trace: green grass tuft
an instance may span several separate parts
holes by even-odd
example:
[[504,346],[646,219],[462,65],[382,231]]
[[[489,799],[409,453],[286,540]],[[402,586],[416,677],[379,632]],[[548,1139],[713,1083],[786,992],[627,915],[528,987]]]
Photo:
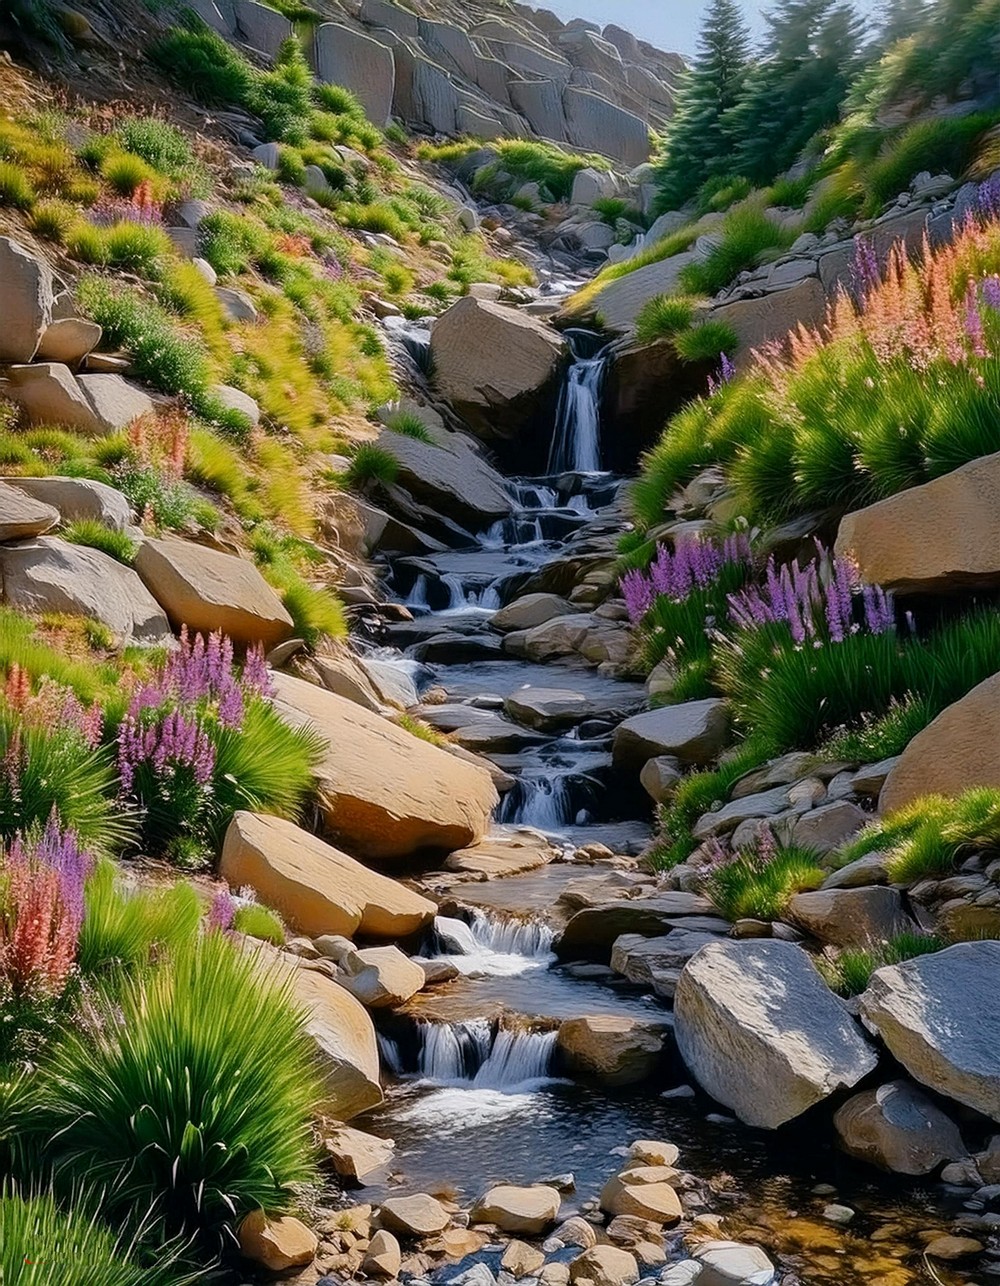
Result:
[[794,846],[779,846],[773,857],[764,858],[756,850],[745,850],[732,861],[714,871],[708,880],[706,892],[720,913],[732,921],[749,918],[771,921],[778,919],[784,914],[791,899],[797,893],[818,888],[826,875],[818,864],[817,855],[810,850]]
[[70,524],[62,533],[64,539],[72,543],[95,548],[126,565],[132,564],[138,551],[138,546],[126,533],[113,530],[97,519],[80,519]]

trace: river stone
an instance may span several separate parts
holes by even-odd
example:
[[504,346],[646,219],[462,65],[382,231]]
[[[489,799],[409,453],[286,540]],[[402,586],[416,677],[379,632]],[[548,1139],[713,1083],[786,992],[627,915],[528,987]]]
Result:
[[400,1272],[402,1257],[399,1243],[393,1234],[386,1230],[379,1230],[373,1234],[361,1265],[361,1272],[368,1277],[378,1277],[396,1280]]
[[856,562],[865,581],[899,593],[955,593],[959,588],[984,589],[1000,587],[1000,451],[974,460],[920,486],[912,487],[844,517],[836,541],[836,552]]
[[671,798],[682,776],[678,761],[673,756],[658,756],[647,761],[640,774],[640,783],[656,804],[664,803]]
[[515,1238],[509,1243],[501,1259],[501,1267],[511,1274],[516,1281],[526,1277],[536,1276],[546,1259],[545,1253]]
[[670,1178],[676,1181],[679,1176],[677,1172],[667,1167],[654,1167],[658,1171],[663,1170],[666,1177],[649,1182],[630,1181],[629,1172],[614,1176],[604,1185],[600,1197],[600,1208],[613,1216],[632,1216],[661,1226],[677,1224],[683,1216],[682,1205]]
[[241,1222],[238,1233],[240,1253],[247,1259],[271,1272],[285,1272],[290,1269],[310,1264],[315,1257],[318,1247],[318,1237],[299,1220],[291,1216],[269,1216],[259,1209],[250,1212]]
[[822,887],[823,891],[838,889],[852,889],[875,885],[883,885],[888,883],[888,872],[885,855],[880,853],[871,853],[857,859],[833,872],[824,882]]
[[1000,1046],[1000,992],[989,981],[1000,977],[1000,941],[962,943],[942,951],[876,970],[860,1002],[862,1018],[879,1034],[893,1055],[917,1081],[994,1119],[1000,1121],[1000,1064],[995,1053]]
[[295,965],[289,971],[293,999],[306,1010],[308,1017],[306,1029],[315,1043],[317,1063],[326,1091],[322,1109],[332,1119],[345,1121],[380,1104],[383,1098],[380,1082],[380,1065],[375,1030],[369,1014],[357,1000],[330,978],[315,969],[298,965],[294,957],[285,955],[282,959]]
[[379,1174],[391,1162],[395,1149],[394,1141],[381,1138],[347,1126],[339,1126],[326,1133],[323,1142],[325,1154],[329,1157],[338,1175],[363,1186],[368,1179]]
[[507,633],[504,639],[504,651],[512,655],[540,663],[572,656],[578,652],[594,622],[594,618],[588,614],[575,613],[552,618],[537,626]]
[[974,1238],[951,1235],[945,1235],[936,1238],[926,1245],[925,1252],[929,1257],[947,1261],[952,1261],[969,1257],[980,1254],[985,1248],[983,1243]]
[[716,1240],[703,1243],[693,1253],[702,1266],[701,1272],[697,1278],[697,1286],[768,1286],[775,1281],[776,1271],[765,1253],[759,1247],[733,1241]]
[[634,708],[642,698],[626,690],[596,695],[581,693],[571,689],[527,687],[513,692],[505,702],[506,711],[511,717],[532,728],[543,732],[554,733],[579,724],[589,719],[605,719],[610,722],[621,717],[630,708]]
[[0,482],[0,543],[39,536],[58,524],[60,516],[58,510],[50,505],[33,498],[20,489],[9,485],[5,482]]
[[631,1286],[640,1279],[636,1257],[626,1250],[608,1245],[597,1245],[579,1255],[570,1265],[570,1282],[591,1282],[596,1286]]
[[882,886],[855,888],[829,888],[795,894],[788,905],[788,917],[790,921],[825,943],[841,947],[871,947],[889,940],[898,933],[916,928],[905,910],[898,890]]
[[534,1235],[542,1233],[556,1220],[561,1204],[561,1196],[555,1188],[543,1185],[520,1187],[509,1185],[498,1185],[489,1189],[473,1206],[470,1217],[472,1223],[493,1224],[503,1232]]
[[621,1015],[603,1014],[564,1020],[559,1027],[557,1045],[570,1070],[595,1077],[603,1083],[612,1086],[637,1084],[651,1077],[660,1063],[669,1026],[663,1023],[647,1022]]
[[439,1201],[424,1192],[408,1196],[392,1197],[382,1203],[379,1209],[379,1222],[385,1229],[408,1237],[429,1237],[440,1233],[450,1224],[450,1217]]
[[417,994],[426,984],[426,976],[420,965],[410,959],[395,946],[383,946],[347,952],[341,959],[336,981],[369,1009],[396,1008]]
[[12,238],[0,236],[0,316],[4,320],[0,332],[0,363],[27,363],[35,357],[40,341],[51,320],[53,300],[53,277],[47,263]]
[[675,930],[664,936],[648,938],[635,934],[625,934],[616,939],[612,947],[611,968],[634,983],[651,987],[659,993],[658,983],[669,982],[671,996],[675,988],[677,972],[704,946],[716,940],[715,935]]
[[474,844],[484,836],[497,796],[489,774],[424,741],[394,723],[304,681],[282,673],[273,676],[278,709],[293,725],[314,728],[327,742],[317,771],[319,805],[326,830],[355,855],[383,860],[409,859],[420,850],[452,851]]
[[81,519],[95,520],[116,531],[123,531],[132,524],[132,512],[130,503],[120,491],[102,482],[90,479],[58,476],[39,477],[21,477],[9,479],[9,484],[47,506],[54,506],[61,521],[68,524]]
[[[654,898],[611,901],[577,911],[569,921],[556,943],[555,948],[562,958],[609,960],[614,942],[624,934],[635,934],[650,937],[658,936],[690,917],[707,917],[713,908],[708,899],[689,892],[665,891]],[[728,932],[728,922],[719,919],[720,932]]]
[[532,593],[517,599],[506,607],[495,613],[489,622],[493,628],[505,633],[514,630],[526,630],[545,623],[555,617],[575,614],[577,609],[565,599],[551,593]]
[[957,1126],[925,1095],[908,1081],[897,1080],[855,1095],[840,1107],[833,1118],[841,1147],[852,1156],[891,1172],[909,1175],[924,1175],[933,1172],[945,1163],[966,1157],[967,1153]]
[[33,615],[55,613],[94,619],[106,625],[119,641],[155,645],[171,643],[173,637],[166,617],[135,572],[97,549],[71,544],[49,535],[0,547],[0,577],[6,604]]
[[887,778],[879,798],[879,813],[891,813],[928,794],[958,795],[976,786],[1000,787],[1000,676],[999,672],[973,688],[966,696],[947,708],[911,740]]
[[365,938],[399,939],[418,932],[431,923],[436,912],[435,904],[396,881],[382,876],[287,820],[238,810],[231,820],[224,840],[219,873],[235,889],[250,885],[263,903],[274,908],[292,930],[312,936],[361,934]]
[[685,764],[704,765],[713,761],[725,747],[729,738],[729,717],[726,703],[720,699],[710,698],[652,710],[625,720],[615,731],[613,742],[613,760],[615,768],[638,776],[647,760],[662,755],[672,755]]
[[747,940],[713,943],[703,948],[684,968],[675,997],[675,1032],[680,1055],[703,1088],[747,1124],[772,1129],[796,1117],[840,1088],[853,1086],[877,1065],[877,1056],[844,1005],[828,988],[809,956],[795,944],[778,940]]
[[570,1218],[558,1227],[556,1235],[565,1246],[573,1246],[588,1249],[597,1244],[597,1236],[594,1226],[578,1215]]
[[667,1142],[656,1140],[637,1140],[630,1145],[629,1156],[635,1163],[648,1166],[665,1166],[672,1167],[676,1165],[680,1154],[677,1145]]

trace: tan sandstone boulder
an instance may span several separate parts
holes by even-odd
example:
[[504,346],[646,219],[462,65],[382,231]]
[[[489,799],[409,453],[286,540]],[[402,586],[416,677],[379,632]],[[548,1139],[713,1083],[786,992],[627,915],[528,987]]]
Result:
[[249,884],[263,902],[277,910],[290,928],[313,937],[328,934],[394,939],[412,935],[431,922],[436,912],[435,904],[397,882],[375,872],[287,820],[241,811],[235,814],[226,833],[219,872],[235,889]]
[[47,264],[18,242],[8,237],[0,237],[0,315],[3,323],[0,327],[0,363],[30,362],[36,354],[40,339],[51,321],[53,298],[53,279]]
[[400,1246],[395,1236],[387,1230],[379,1230],[373,1235],[361,1266],[362,1272],[368,1277],[378,1277],[390,1279],[396,1279],[400,1271],[402,1259]]
[[566,1020],[559,1026],[558,1046],[571,1069],[594,1076],[607,1085],[630,1085],[649,1079],[661,1060],[667,1028],[664,1024],[648,1023],[626,1016],[606,1014]]
[[840,524],[835,551],[856,561],[865,580],[897,592],[951,593],[968,588],[994,588],[1000,585],[1000,452],[974,460],[926,484],[907,489],[866,508],[846,515]]
[[912,740],[888,775],[879,797],[879,812],[886,815],[922,796],[937,793],[954,797],[976,786],[1000,787],[1000,676],[999,672],[975,687],[963,698],[946,709]]
[[448,1213],[437,1199],[425,1193],[418,1193],[409,1196],[393,1197],[383,1202],[379,1210],[379,1221],[383,1228],[406,1237],[430,1237],[442,1232],[451,1223]]
[[498,1185],[491,1188],[475,1203],[470,1216],[472,1222],[492,1224],[504,1232],[534,1235],[542,1233],[556,1220],[561,1204],[561,1197],[557,1189],[544,1185],[521,1187],[510,1185]]
[[278,709],[296,726],[313,726],[328,742],[317,771],[320,804],[327,830],[359,856],[383,859],[407,858],[426,848],[449,851],[476,843],[484,834],[497,797],[488,773],[443,751],[390,722],[342,698],[288,675],[274,675]]
[[134,565],[147,587],[164,609],[176,629],[186,625],[190,630],[208,633],[220,629],[238,645],[260,644],[268,649],[290,637],[293,631],[293,622],[277,595],[253,564],[247,560],[180,540],[172,539],[146,539],[141,545]]
[[635,1217],[660,1225],[675,1225],[683,1216],[682,1205],[673,1184],[679,1177],[678,1172],[666,1167],[647,1167],[659,1175],[647,1183],[636,1171],[628,1171],[612,1177],[605,1185],[600,1196],[600,1207],[610,1215]]
[[341,959],[336,981],[367,1008],[378,1009],[398,1007],[420,991],[426,985],[426,975],[422,967],[393,945],[345,952]]
[[318,1237],[299,1220],[290,1216],[269,1216],[259,1208],[247,1215],[241,1223],[238,1234],[240,1250],[244,1257],[272,1272],[281,1272],[311,1264],[318,1248]]
[[628,1251],[608,1245],[599,1245],[585,1251],[570,1263],[570,1282],[592,1282],[596,1286],[632,1286],[639,1278],[638,1264],[634,1255]]
[[0,481],[0,543],[39,536],[53,527],[59,522],[59,512],[50,505],[34,499],[20,490]]

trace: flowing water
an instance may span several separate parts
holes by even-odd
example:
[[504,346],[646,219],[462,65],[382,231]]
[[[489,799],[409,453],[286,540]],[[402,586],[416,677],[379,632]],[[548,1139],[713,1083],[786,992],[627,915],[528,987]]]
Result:
[[[668,1063],[659,1084],[616,1091],[570,1080],[559,1065],[555,1029],[561,1019],[601,1013],[671,1024],[664,1004],[606,971],[559,965],[550,947],[567,911],[558,899],[570,881],[608,873],[568,860],[511,878],[455,886],[461,909],[438,917],[421,953],[456,970],[455,980],[423,991],[405,1010],[380,1018],[379,1042],[387,1080],[387,1104],[363,1124],[397,1141],[396,1162],[409,1190],[455,1190],[469,1199],[493,1180],[528,1183],[572,1170],[576,1186],[570,1203],[594,1197],[620,1162],[621,1148],[637,1138],[664,1138],[680,1145],[683,1166],[711,1186],[713,1211],[725,1217],[727,1233],[761,1243],[779,1263],[788,1286],[952,1286],[999,1280],[941,1266],[932,1273],[920,1253],[922,1234],[948,1231],[958,1197],[935,1185],[890,1180],[834,1151],[829,1123],[800,1120],[790,1130],[765,1136],[718,1115],[718,1107],[685,1087],[681,1063]],[[392,633],[392,642],[415,653],[439,635],[488,638],[491,614],[517,596],[532,573],[562,555],[588,549],[589,532],[612,532],[619,523],[618,480],[600,472],[600,390],[606,360],[593,336],[571,336],[576,359],[568,371],[550,458],[551,477],[510,480],[515,512],[480,535],[475,546],[420,559],[395,558],[388,583],[417,619]],[[611,773],[610,736],[614,723],[643,700],[642,688],[585,669],[496,658],[431,664],[382,649],[377,663],[398,668],[421,690],[444,688],[450,702],[501,712],[504,699],[525,688],[573,688],[610,713],[564,733],[531,738],[517,752],[490,755],[516,782],[499,804],[498,823],[541,829],[569,854],[576,846],[601,840],[618,852],[639,851],[649,834],[649,808],[623,792]],[[822,1211],[834,1199],[858,1211],[846,1230],[824,1220]],[[400,330],[400,341],[419,365],[424,337]]]

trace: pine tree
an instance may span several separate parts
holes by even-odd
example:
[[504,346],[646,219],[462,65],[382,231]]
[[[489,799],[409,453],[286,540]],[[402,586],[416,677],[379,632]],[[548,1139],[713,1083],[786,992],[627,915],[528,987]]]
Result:
[[887,48],[899,40],[913,35],[924,27],[928,21],[930,8],[928,0],[888,0],[882,5],[878,23],[877,36],[878,44],[883,48]]
[[734,170],[759,184],[768,182],[792,164],[815,133],[836,121],[847,87],[861,66],[865,25],[846,0],[781,0],[767,17],[769,29],[762,60],[747,79],[738,103],[731,109],[721,125],[732,141]]
[[725,171],[728,157],[728,142],[723,126],[725,115],[737,103],[743,88],[750,56],[750,36],[739,5],[733,0],[711,0],[700,35],[698,55],[682,87],[676,115],[666,135],[663,155],[657,167],[657,181],[661,189],[660,207],[670,209],[685,202],[710,175]]

